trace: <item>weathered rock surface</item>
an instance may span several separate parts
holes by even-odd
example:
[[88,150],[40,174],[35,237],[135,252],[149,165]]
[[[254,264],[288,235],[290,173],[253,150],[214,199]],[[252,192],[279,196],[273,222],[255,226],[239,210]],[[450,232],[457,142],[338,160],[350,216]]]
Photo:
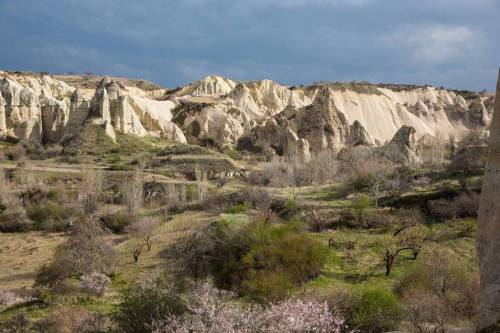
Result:
[[0,91],[0,139],[4,139],[7,133],[6,117],[5,110],[5,101]]
[[[336,108],[331,89],[324,86],[315,96],[314,100],[311,104],[299,109],[289,106],[282,112],[274,117],[274,122],[267,121],[264,125],[257,126],[252,131],[251,139],[253,144],[266,152],[273,150],[280,155],[306,156],[302,149],[307,146],[311,152],[318,152],[328,149],[336,149],[348,145],[372,145],[372,140],[362,125],[357,120],[350,126],[343,113]],[[303,148],[298,149],[297,145]]]
[[30,73],[20,74],[1,72],[0,93],[0,135],[42,142],[57,142],[73,137],[86,121],[100,123],[110,137],[115,137],[117,132],[142,136],[162,137],[177,142],[187,142],[221,147],[235,145],[243,137],[253,138],[255,144],[264,150],[284,154],[297,154],[304,156],[325,149],[338,149],[348,145],[382,145],[390,142],[395,133],[405,125],[415,129],[414,136],[418,139],[425,136],[446,138],[451,135],[457,140],[478,129],[485,129],[491,121],[494,97],[487,94],[467,94],[465,98],[456,92],[430,87],[360,84],[324,84],[289,89],[270,80],[247,82],[238,82],[217,76],[210,76],[182,88],[168,90],[143,80],[115,79],[73,75],[55,77]]
[[402,126],[396,133],[390,142],[382,147],[378,148],[378,152],[390,160],[396,162],[404,164],[409,164],[416,163],[420,161],[420,157],[418,156],[417,147],[416,131],[413,127],[409,126]]
[[[478,233],[477,246],[480,262],[480,313],[479,330],[497,324],[500,322],[500,99],[497,98],[494,105],[494,112],[490,131],[489,154],[489,158],[484,179],[481,197],[478,220]],[[500,97],[500,72],[499,74],[496,95]]]
[[[232,145],[236,143],[239,138],[250,133],[251,129],[264,120],[273,116],[282,111],[288,106],[300,107],[309,104],[310,100],[302,92],[295,92],[270,80],[266,80],[258,82],[237,83],[232,91],[221,96],[217,94],[209,95],[205,93],[203,99],[189,96],[180,98],[181,102],[179,107],[175,111],[177,115],[182,115],[178,123],[193,143],[207,142],[217,146]],[[220,91],[222,88],[214,89]]]
[[72,137],[78,132],[87,120],[105,128],[106,134],[112,138],[116,136],[115,131],[140,136],[150,136],[166,138],[183,144],[186,140],[180,128],[171,122],[172,116],[171,111],[176,104],[171,101],[162,101],[149,99],[147,93],[138,93],[138,86],[128,87],[117,81],[104,77],[95,88],[84,86],[87,93],[47,76],[32,74],[20,75],[4,73],[4,77],[0,83],[0,137],[10,136],[14,138],[39,142],[58,142]]

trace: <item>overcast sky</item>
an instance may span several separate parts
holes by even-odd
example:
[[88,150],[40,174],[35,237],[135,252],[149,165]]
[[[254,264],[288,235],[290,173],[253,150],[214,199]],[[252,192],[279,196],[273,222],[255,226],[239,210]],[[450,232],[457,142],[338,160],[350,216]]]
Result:
[[240,80],[254,80],[268,78],[288,85],[305,84],[321,80],[338,81],[367,80],[372,82],[425,83],[453,88],[494,90],[500,64],[500,0],[64,0],[0,0],[0,69],[92,73],[148,79],[168,87],[182,85],[211,74],[217,74]]

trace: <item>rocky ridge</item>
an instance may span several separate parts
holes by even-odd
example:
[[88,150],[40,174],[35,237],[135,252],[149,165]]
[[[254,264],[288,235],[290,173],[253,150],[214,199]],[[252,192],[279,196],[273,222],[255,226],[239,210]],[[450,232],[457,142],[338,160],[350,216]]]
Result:
[[402,128],[406,126],[413,128],[412,136],[417,140],[424,137],[461,138],[473,131],[485,131],[491,120],[494,96],[485,94],[462,95],[453,91],[431,87],[377,85],[364,83],[336,84],[325,83],[304,87],[285,87],[271,80],[239,82],[217,76],[210,76],[181,88],[169,90],[141,80],[93,78],[0,72],[0,137],[43,142],[59,142],[75,136],[86,121],[103,128],[112,139],[118,132],[140,136],[151,136],[169,139],[174,142],[187,142],[218,147],[235,146],[244,139],[256,150],[284,155],[299,155],[306,158],[309,154],[326,149],[336,149],[348,145],[380,146],[393,143],[392,137]]

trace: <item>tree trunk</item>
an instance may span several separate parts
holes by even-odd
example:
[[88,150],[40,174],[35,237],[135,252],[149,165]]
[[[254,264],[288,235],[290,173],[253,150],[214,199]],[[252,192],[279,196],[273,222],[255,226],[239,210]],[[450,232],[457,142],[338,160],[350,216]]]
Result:
[[478,216],[478,229],[477,248],[479,256],[480,280],[480,309],[479,330],[483,329],[496,324],[500,321],[500,219],[500,119],[500,73],[499,73],[493,117],[490,130],[489,157],[485,173]]

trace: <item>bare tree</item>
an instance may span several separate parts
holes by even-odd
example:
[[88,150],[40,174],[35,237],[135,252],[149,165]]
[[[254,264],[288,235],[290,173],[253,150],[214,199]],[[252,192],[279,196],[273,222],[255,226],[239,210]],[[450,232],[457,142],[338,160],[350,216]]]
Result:
[[385,189],[393,199],[395,201],[399,199],[402,195],[409,187],[411,184],[411,171],[406,167],[401,167],[394,172],[385,182]]
[[143,202],[143,192],[144,190],[143,175],[141,170],[136,170],[131,177],[127,177],[124,181],[122,187],[122,191],[123,199],[127,209],[127,212],[131,215],[135,215],[139,210],[142,206]]
[[80,189],[78,195],[78,200],[80,204],[82,211],[87,214],[92,214],[98,209],[102,190],[103,182],[103,174],[100,170],[92,169],[87,169],[82,171],[82,181]]
[[386,239],[385,253],[384,257],[386,272],[386,276],[390,275],[392,268],[394,264],[395,260],[401,252],[406,251],[410,251],[413,255],[412,259],[415,260],[419,254],[424,243],[425,239],[425,234],[421,226],[417,226],[413,227],[408,227],[403,229],[394,236]]
[[143,245],[141,244],[137,244],[133,249],[132,255],[133,253],[134,262],[137,263],[142,252]]
[[321,232],[325,226],[326,222],[322,215],[315,210],[316,209],[311,208],[309,211],[308,220],[307,218],[308,223],[312,228],[315,232]]
[[390,275],[394,261],[396,258],[402,251],[407,250],[411,250],[411,248],[407,247],[401,247],[394,250],[387,248],[386,247],[386,251],[384,259],[385,263],[386,271],[385,275],[388,276]]
[[213,257],[213,251],[215,243],[212,233],[209,227],[204,227],[194,230],[188,235],[171,245],[162,253],[162,257],[169,259],[170,265],[170,270],[176,275],[184,277],[189,276],[196,280],[205,277],[209,271],[209,262]]
[[150,217],[145,217],[132,224],[128,229],[133,235],[143,240],[148,251],[150,251],[152,246],[152,241],[153,233],[156,223],[154,219]]

